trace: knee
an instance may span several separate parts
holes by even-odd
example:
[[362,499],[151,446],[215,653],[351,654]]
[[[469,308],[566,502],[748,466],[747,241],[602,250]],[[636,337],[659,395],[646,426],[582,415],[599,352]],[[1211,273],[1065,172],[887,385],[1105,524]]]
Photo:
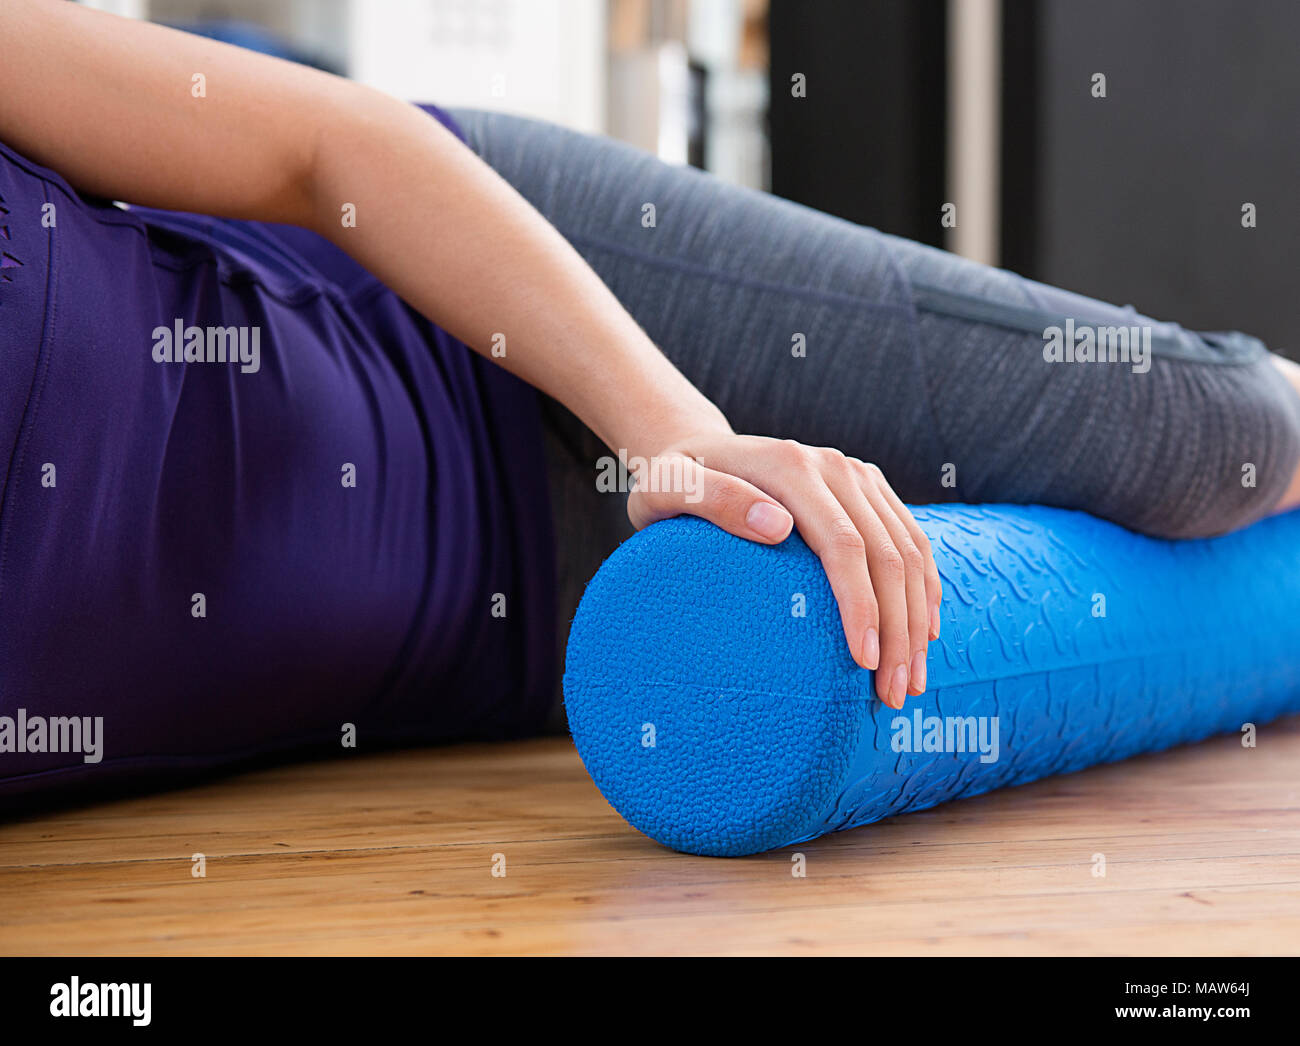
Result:
[[1143,429],[1147,445],[1143,448],[1150,496],[1138,499],[1131,509],[1131,528],[1158,537],[1186,539],[1216,536],[1248,525],[1274,512],[1300,466],[1300,399],[1266,358],[1253,365],[1185,369],[1175,376],[1169,410],[1153,409]]

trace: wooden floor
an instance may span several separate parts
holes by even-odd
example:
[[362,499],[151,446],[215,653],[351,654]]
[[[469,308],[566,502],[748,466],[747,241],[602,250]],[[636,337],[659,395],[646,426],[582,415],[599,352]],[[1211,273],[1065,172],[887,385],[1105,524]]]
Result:
[[[1260,730],[1258,748],[1246,749],[1233,737],[984,796],[805,844],[806,878],[794,877],[791,849],[746,859],[706,859],[674,854],[628,828],[596,793],[570,744],[556,740],[397,753],[260,771],[169,794],[123,800],[0,825],[0,952],[8,954],[536,954],[540,953],[1171,954],[1294,954],[1300,947],[1300,721],[1299,717]],[[195,853],[206,855],[206,878],[191,875]],[[1105,855],[1105,877],[1093,876],[1095,854]]]

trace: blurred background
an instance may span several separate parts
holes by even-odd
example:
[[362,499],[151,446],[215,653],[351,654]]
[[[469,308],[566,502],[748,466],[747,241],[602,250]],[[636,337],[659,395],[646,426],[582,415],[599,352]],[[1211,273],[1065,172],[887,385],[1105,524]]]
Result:
[[1300,136],[1296,133],[1300,107],[1300,4],[1293,0],[730,0],[83,0],[91,6],[187,28],[328,69],[412,100],[507,110],[625,139],[674,163],[692,163],[738,184],[764,189],[835,214],[1197,328],[1247,330],[1294,358],[1300,345],[1294,287],[1300,260]]

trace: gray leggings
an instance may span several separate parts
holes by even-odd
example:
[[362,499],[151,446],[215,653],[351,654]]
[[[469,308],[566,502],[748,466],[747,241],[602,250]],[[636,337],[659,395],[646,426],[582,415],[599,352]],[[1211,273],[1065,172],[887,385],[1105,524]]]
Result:
[[[1300,399],[1271,365],[1263,344],[1243,334],[1200,334],[861,226],[764,194],[731,186],[697,170],[670,166],[630,146],[517,117],[458,110],[471,147],[559,229],[678,368],[723,410],[737,431],[832,446],[877,464],[903,500],[1037,503],[1081,509],[1145,533],[1173,537],[1209,536],[1253,522],[1275,507],[1300,459]],[[545,402],[558,559],[561,644],[585,582],[629,531],[623,497],[597,491],[595,462],[609,451],[559,404]],[[1108,362],[1086,361],[1086,330]],[[1049,358],[1045,345],[1054,342],[1063,351]]]

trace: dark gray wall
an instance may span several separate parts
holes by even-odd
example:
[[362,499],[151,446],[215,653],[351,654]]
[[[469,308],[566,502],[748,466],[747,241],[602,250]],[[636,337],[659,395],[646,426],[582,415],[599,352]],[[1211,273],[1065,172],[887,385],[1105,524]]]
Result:
[[[942,242],[940,209],[944,201],[946,74],[944,0],[772,0],[769,8],[771,189],[776,194],[856,222],[937,246]],[[791,97],[791,73],[803,73],[807,79],[807,97]]]
[[[1286,355],[1300,355],[1300,2],[1287,0],[1045,0],[1038,6],[1036,203],[1031,203],[1028,275],[1201,329],[1237,328],[1255,334]],[[1259,209],[1256,229],[1241,228],[1241,205],[1249,200]],[[1108,97],[1095,100],[1089,92],[1092,73],[1106,73]]]

